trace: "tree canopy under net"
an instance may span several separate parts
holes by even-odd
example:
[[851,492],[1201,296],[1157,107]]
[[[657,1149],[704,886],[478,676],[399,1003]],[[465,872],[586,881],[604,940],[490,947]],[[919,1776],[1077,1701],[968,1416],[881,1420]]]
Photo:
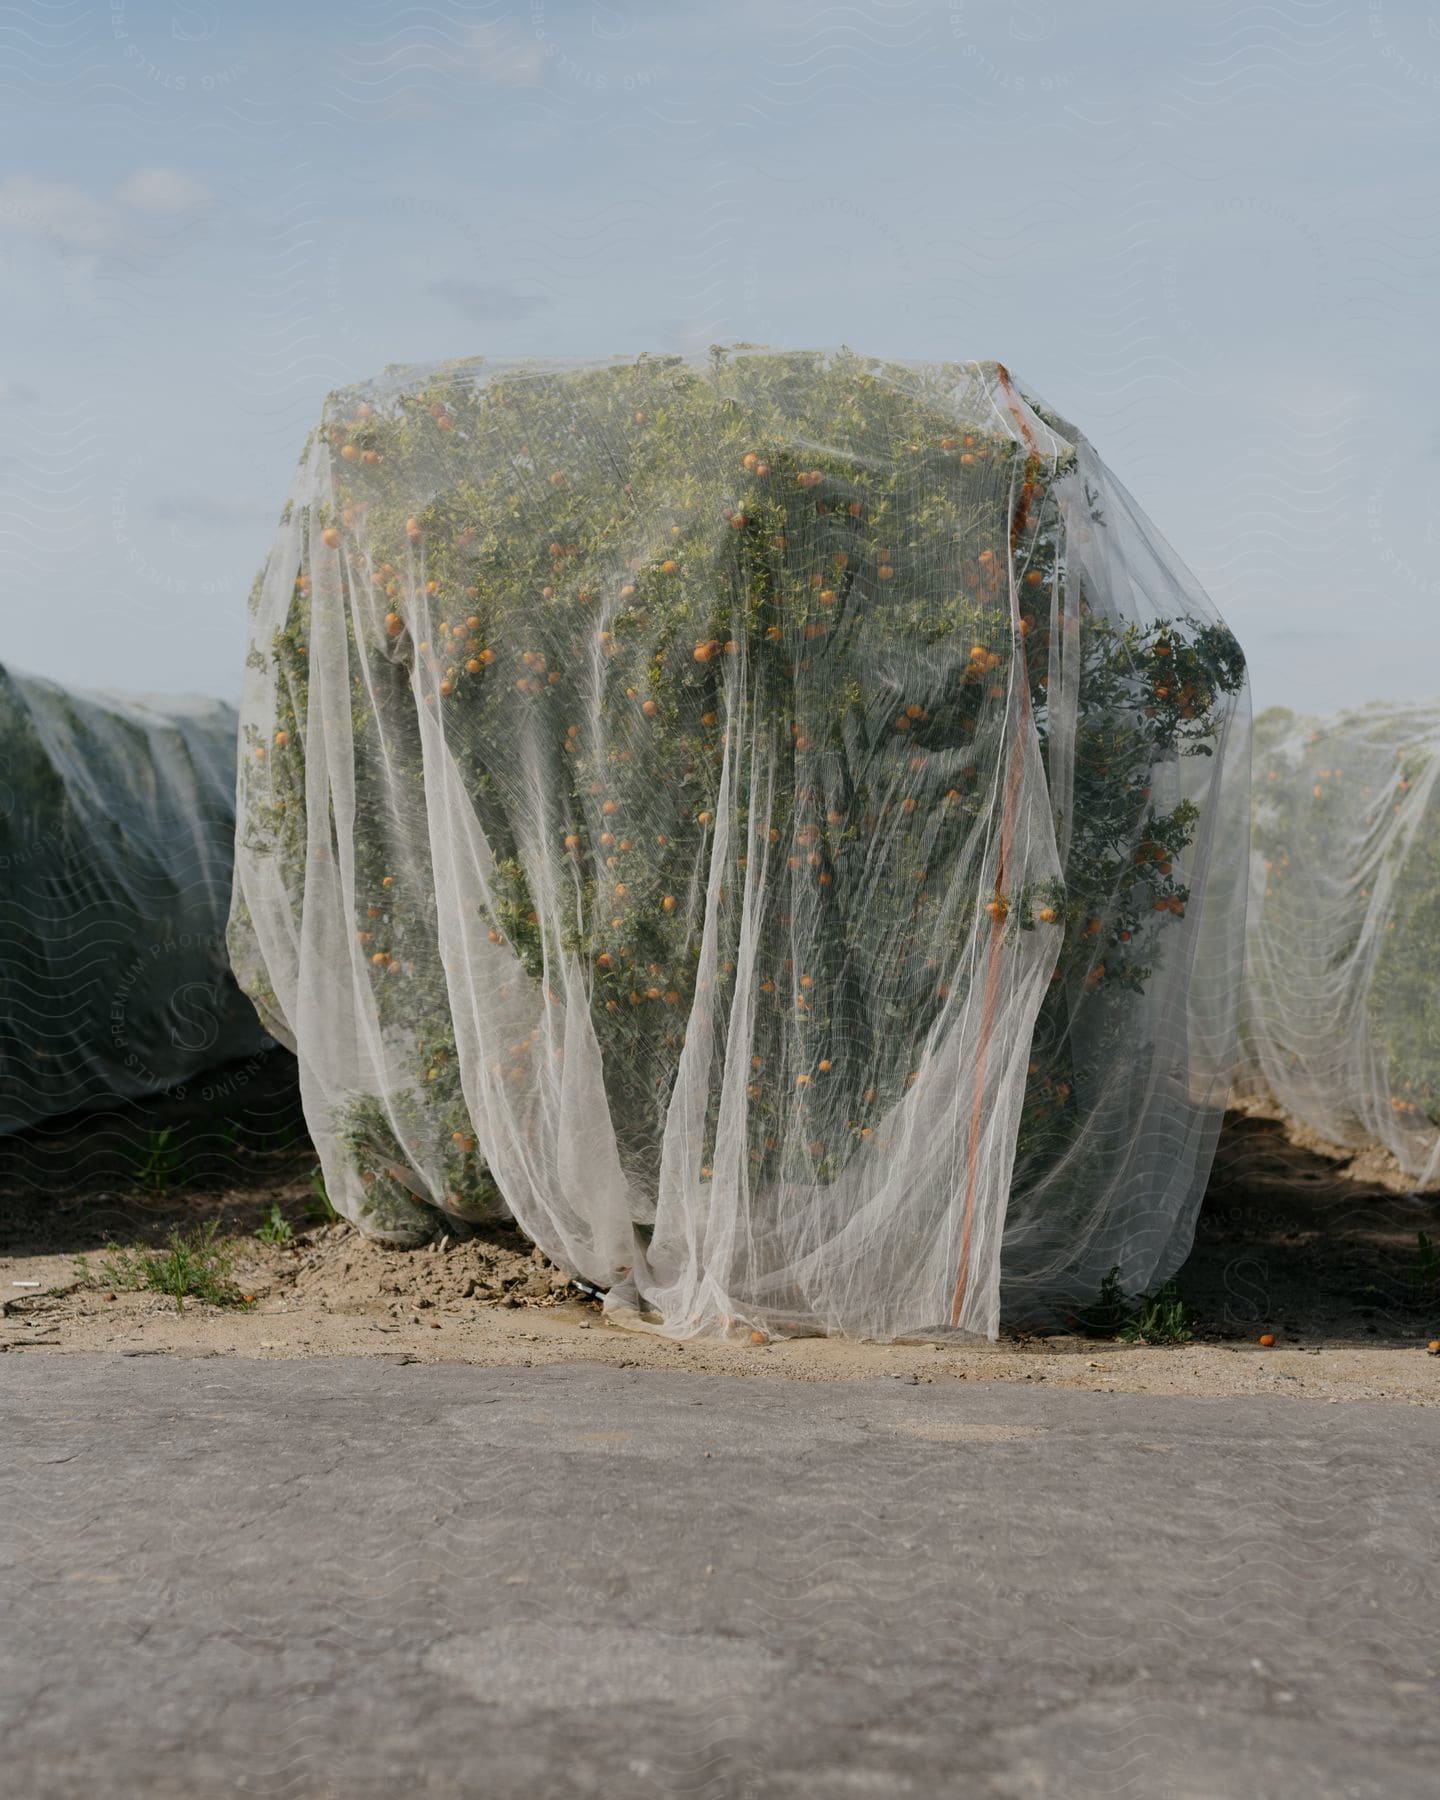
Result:
[[10,1132],[60,1114],[169,1090],[220,1064],[260,1052],[269,1042],[230,974],[225,938],[232,874],[237,716],[234,708],[214,699],[76,691],[0,668],[0,1132]]
[[444,1212],[471,1219],[504,1207],[558,1263],[608,1291],[612,1308],[675,1333],[827,1330],[883,1338],[932,1329],[978,1332],[1086,1302],[1116,1266],[1128,1292],[1168,1275],[1188,1248],[1229,1078],[1242,954],[1248,811],[1243,660],[1235,638],[1083,438],[994,364],[896,364],[853,354],[742,350],[586,364],[469,362],[395,371],[330,397],[252,601],[231,950],[267,1025],[297,1048],[307,1114],[335,1203],[371,1234],[413,1242]]
[[1433,704],[1377,704],[1317,720],[1274,708],[1257,719],[1254,767],[1254,855],[1240,1087],[1265,1097],[1334,1144],[1384,1146],[1419,1187],[1440,1184],[1440,1011],[1436,1008],[1435,946],[1440,937],[1440,712]]

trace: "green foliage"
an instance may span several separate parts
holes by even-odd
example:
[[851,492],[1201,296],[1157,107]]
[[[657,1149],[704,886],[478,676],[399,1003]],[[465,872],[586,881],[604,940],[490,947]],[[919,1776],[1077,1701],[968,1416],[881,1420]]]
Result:
[[1094,1301],[1075,1315],[1075,1324],[1078,1329],[1090,1335],[1108,1337],[1117,1335],[1131,1318],[1132,1308],[1122,1288],[1118,1264],[1106,1274]]
[[108,1244],[97,1279],[84,1258],[76,1259],[76,1278],[92,1285],[106,1285],[117,1290],[156,1291],[173,1297],[180,1312],[187,1297],[218,1305],[242,1305],[247,1304],[233,1281],[234,1253],[218,1239],[218,1223],[212,1220],[187,1232],[176,1226],[170,1230],[163,1251]]
[[147,1193],[158,1196],[170,1190],[180,1178],[182,1167],[182,1155],[171,1128],[149,1130],[138,1153],[135,1176],[136,1187]]
[[1106,1274],[1095,1301],[1075,1315],[1075,1327],[1091,1336],[1122,1339],[1126,1343],[1171,1344],[1189,1341],[1192,1335],[1184,1306],[1173,1283],[1167,1283],[1153,1295],[1130,1299],[1123,1290],[1117,1265]]
[[[426,1200],[469,1215],[494,1209],[494,1192],[476,1153],[440,962],[431,843],[392,822],[427,805],[423,727],[436,722],[494,858],[475,896],[475,923],[553,1003],[553,970],[568,956],[583,964],[623,1164],[643,1191],[658,1168],[659,1135],[701,981],[713,981],[721,1014],[735,995],[742,921],[759,946],[746,1145],[755,1180],[832,1182],[855,1156],[886,1150],[877,1129],[903,1093],[988,914],[1012,943],[1037,932],[1055,966],[1034,1039],[1015,1181],[1042,1181],[1077,1139],[1089,1062],[1120,1041],[1126,996],[1141,993],[1190,894],[1175,870],[1199,823],[1194,804],[1154,805],[1153,769],[1180,756],[1209,754],[1244,664],[1224,628],[1178,615],[1122,626],[1096,612],[1066,559],[1060,493],[1077,476],[1073,455],[1046,462],[1002,429],[956,433],[957,368],[922,374],[849,356],[717,354],[707,372],[671,358],[557,373],[441,370],[426,388],[375,404],[361,391],[333,396],[324,427],[335,497],[307,518],[309,551],[269,650],[277,703],[269,739],[252,732],[241,789],[243,842],[277,859],[297,910],[311,852],[305,763],[317,570],[341,561],[355,767],[354,956],[384,1032],[411,1045],[406,1078],[342,1104],[334,1121],[376,1226],[406,1225]],[[974,850],[1010,777],[1021,693],[1063,816],[1064,869],[982,893]],[[721,813],[734,817],[708,976],[697,922]],[[534,1032],[508,1047],[492,1073],[519,1095],[534,1087]],[[540,917],[531,884],[559,861],[567,887],[562,922]],[[237,968],[263,1008],[276,1004],[238,917]],[[1074,748],[1052,676],[1079,712]],[[788,944],[813,945],[813,967],[786,960]],[[719,1127],[712,1093],[703,1172]],[[1069,774],[1049,765],[1058,738]]]
[[255,1233],[256,1237],[267,1244],[278,1246],[290,1242],[294,1234],[291,1226],[277,1202],[272,1204],[265,1219]]
[[323,1168],[318,1164],[310,1171],[309,1184],[314,1197],[309,1207],[310,1216],[326,1222],[337,1222],[341,1217],[330,1198],[324,1176]]
[[1188,1323],[1185,1306],[1172,1283],[1167,1283],[1155,1295],[1141,1298],[1136,1304],[1134,1316],[1121,1328],[1120,1337],[1128,1343],[1175,1344],[1190,1341],[1192,1334]]

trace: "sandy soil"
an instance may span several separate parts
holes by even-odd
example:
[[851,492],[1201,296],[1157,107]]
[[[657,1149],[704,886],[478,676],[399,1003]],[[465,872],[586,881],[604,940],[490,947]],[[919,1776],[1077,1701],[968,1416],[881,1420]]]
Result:
[[[309,1182],[312,1161],[278,1071],[252,1092],[218,1144],[204,1110],[169,1112],[168,1160],[155,1172],[155,1108],[63,1123],[27,1143],[11,1140],[0,1160],[0,1351],[296,1357],[351,1354],[492,1364],[576,1361],[802,1379],[1014,1380],[1107,1391],[1440,1403],[1440,1357],[1427,1349],[1440,1334],[1440,1280],[1419,1249],[1419,1232],[1440,1240],[1440,1201],[1409,1196],[1393,1169],[1293,1135],[1257,1108],[1229,1119],[1191,1256],[1178,1280],[1196,1336],[1184,1345],[1136,1345],[1079,1335],[1004,1336],[999,1343],[875,1345],[809,1338],[764,1344],[669,1340],[616,1326],[513,1228],[453,1229],[419,1251],[388,1250],[323,1217]],[[105,1278],[106,1244],[160,1246],[169,1230],[216,1220],[245,1304],[220,1306],[129,1290]],[[277,1205],[295,1235],[282,1245],[262,1242],[255,1233]]]

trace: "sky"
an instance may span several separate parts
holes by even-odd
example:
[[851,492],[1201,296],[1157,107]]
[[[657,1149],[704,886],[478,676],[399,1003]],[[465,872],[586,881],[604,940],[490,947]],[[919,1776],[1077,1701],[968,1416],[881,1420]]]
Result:
[[247,596],[326,392],[393,364],[447,357],[691,350],[735,340],[921,358],[998,359],[1085,433],[1208,590],[1249,652],[1256,703],[1314,711],[1440,689],[1440,210],[1440,0],[1191,0],[1186,5],[990,0],[484,0],[324,0],[281,6],[266,0],[20,0],[0,20],[0,661],[74,685],[239,696]]

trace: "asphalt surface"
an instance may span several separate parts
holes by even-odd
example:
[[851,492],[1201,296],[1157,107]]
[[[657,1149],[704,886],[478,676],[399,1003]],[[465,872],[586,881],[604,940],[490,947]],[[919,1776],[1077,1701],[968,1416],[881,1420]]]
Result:
[[67,1796],[327,1796],[642,1797],[1135,1796],[1140,1800],[1434,1796],[1440,1783],[1435,1505],[1440,1413],[1419,1408],[1087,1394],[957,1382],[787,1383],[612,1369],[27,1354],[0,1361],[0,1793],[22,1800]]

